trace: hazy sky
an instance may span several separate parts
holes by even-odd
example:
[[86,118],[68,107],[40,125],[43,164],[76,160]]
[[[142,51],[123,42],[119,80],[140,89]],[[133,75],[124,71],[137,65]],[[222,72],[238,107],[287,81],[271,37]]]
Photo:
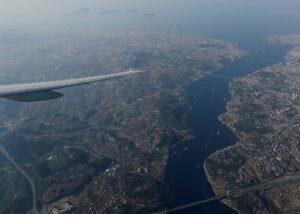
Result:
[[[0,28],[18,26],[24,24],[34,24],[44,22],[55,22],[60,20],[58,19],[63,19],[65,14],[80,10],[84,8],[89,8],[94,10],[109,9],[117,7],[123,7],[124,1],[106,0],[42,0],[0,0]],[[128,2],[134,2],[133,0]]]
[[[266,19],[275,23],[284,25],[299,18],[300,0],[0,0],[0,31],[11,29],[19,28],[28,30],[33,27],[43,26],[44,30],[47,29],[52,30],[56,27],[67,28],[71,28],[75,26],[89,27],[103,29],[113,26],[117,28],[132,29],[144,26],[154,29],[157,27],[168,30],[193,24],[200,28],[213,27],[219,24],[227,24],[244,21],[251,19]],[[256,24],[261,25],[260,20]]]

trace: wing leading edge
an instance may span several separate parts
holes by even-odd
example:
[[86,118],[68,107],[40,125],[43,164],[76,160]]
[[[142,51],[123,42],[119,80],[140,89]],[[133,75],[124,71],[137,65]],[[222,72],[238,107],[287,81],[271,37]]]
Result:
[[140,73],[147,72],[144,70],[129,70],[129,71],[111,74],[80,78],[76,79],[61,80],[55,81],[41,82],[18,84],[13,84],[0,86],[0,97],[3,97],[12,100],[24,102],[39,101],[47,100],[51,99],[55,99],[63,96],[63,94],[53,91],[52,90],[70,87],[78,85],[82,85],[100,81],[103,81],[113,79]]

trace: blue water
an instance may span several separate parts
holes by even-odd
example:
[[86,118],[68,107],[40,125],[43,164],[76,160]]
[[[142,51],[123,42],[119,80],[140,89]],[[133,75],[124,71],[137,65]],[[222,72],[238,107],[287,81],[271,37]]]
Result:
[[[185,141],[176,147],[171,149],[166,171],[165,176],[165,180],[171,191],[175,202],[168,207],[174,207],[215,196],[206,177],[203,166],[204,162],[212,153],[235,143],[237,139],[231,131],[218,120],[218,116],[225,112],[226,102],[231,98],[228,89],[229,79],[212,76],[208,76],[185,87],[191,109],[188,113],[185,119],[186,124],[190,127],[196,136],[195,139]],[[271,46],[265,45],[266,47],[241,59],[234,63],[227,63],[224,68],[215,73],[225,75],[231,78],[244,76],[253,72],[258,69],[280,62],[288,50],[288,47]],[[223,213],[230,214],[236,212],[220,202],[213,202],[191,209],[182,211],[181,213]]]

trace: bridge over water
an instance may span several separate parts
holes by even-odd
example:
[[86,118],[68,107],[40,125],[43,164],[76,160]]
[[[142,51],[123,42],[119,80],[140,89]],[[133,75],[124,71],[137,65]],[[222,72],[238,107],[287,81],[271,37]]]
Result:
[[242,195],[246,194],[260,190],[264,190],[273,188],[282,185],[296,183],[300,182],[300,172],[299,172],[292,174],[279,177],[278,178],[265,180],[259,184],[243,189],[235,191],[229,192],[225,195],[218,196],[191,203],[177,207],[159,212],[153,213],[154,214],[164,214],[182,210],[190,208],[214,201],[221,200],[228,198],[236,198]]

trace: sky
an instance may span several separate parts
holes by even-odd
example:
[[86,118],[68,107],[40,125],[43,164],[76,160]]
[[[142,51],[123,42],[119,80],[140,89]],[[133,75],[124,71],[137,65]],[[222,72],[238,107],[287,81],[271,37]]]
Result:
[[229,28],[235,25],[246,25],[256,23],[261,29],[267,25],[274,25],[278,28],[282,26],[293,28],[298,22],[296,21],[300,16],[299,10],[300,6],[300,0],[0,0],[0,33],[7,30],[18,29],[26,30],[39,29],[49,31],[59,31],[75,29],[79,31],[85,29],[96,29],[105,30],[109,29],[126,30],[135,30],[143,28],[143,30],[175,30],[179,28],[185,28],[186,26],[205,31],[215,31],[222,27]]
[[58,19],[62,19],[69,13],[81,10],[84,8],[88,8],[95,11],[98,10],[110,10],[116,8],[124,8],[127,4],[130,9],[130,5],[134,5],[139,6],[143,0],[139,1],[132,0],[125,2],[126,1],[108,0],[110,1],[104,0],[51,0],[0,0],[0,27],[11,27],[23,24],[36,24],[46,22],[58,21]]

